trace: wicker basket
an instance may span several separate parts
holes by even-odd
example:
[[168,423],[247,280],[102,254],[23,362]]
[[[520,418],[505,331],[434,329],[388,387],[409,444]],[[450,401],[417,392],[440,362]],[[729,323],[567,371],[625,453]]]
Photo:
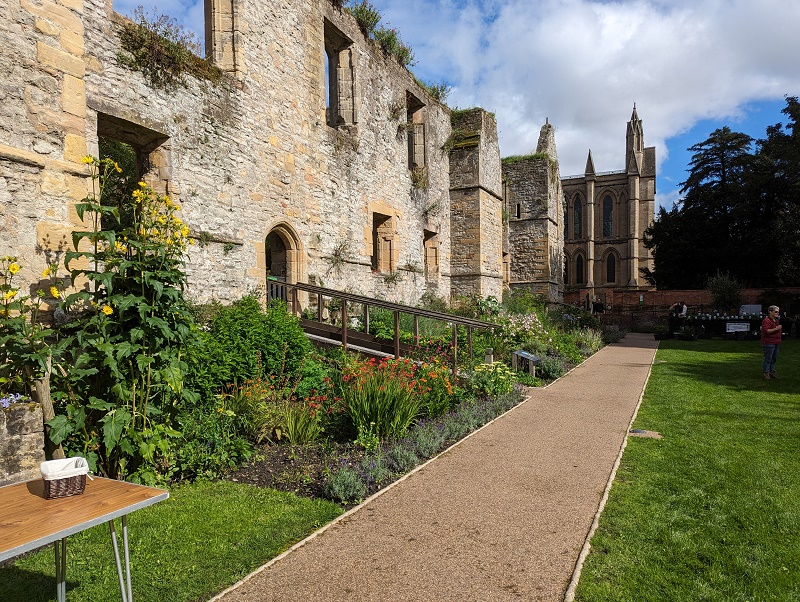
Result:
[[44,482],[44,499],[54,499],[83,494],[89,469],[87,461],[81,457],[75,457],[66,459],[48,461],[41,463],[41,471]]

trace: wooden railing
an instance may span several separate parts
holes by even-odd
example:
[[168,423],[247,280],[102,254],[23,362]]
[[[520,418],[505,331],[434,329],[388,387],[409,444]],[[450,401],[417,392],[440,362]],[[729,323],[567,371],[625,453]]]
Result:
[[[419,343],[419,318],[425,318],[446,323],[452,328],[452,370],[457,373],[458,351],[458,327],[462,326],[466,329],[467,347],[471,363],[473,358],[472,333],[475,328],[492,330],[498,326],[489,322],[400,304],[308,284],[298,283],[293,284],[271,281],[268,301],[275,299],[286,300],[289,308],[294,315],[300,315],[303,310],[311,306],[309,302],[305,308],[301,308],[301,293],[307,294],[309,298],[316,296],[316,322],[324,325],[323,314],[325,307],[324,298],[338,301],[340,315],[341,327],[328,327],[328,331],[337,335],[336,339],[342,347],[348,348],[349,331],[354,335],[363,333],[369,336],[369,307],[386,309],[393,312],[394,324],[392,355],[396,358],[401,358],[400,323],[400,314],[406,314],[413,317],[413,337],[415,345]],[[354,331],[348,328],[348,303],[362,305],[363,310],[364,331]],[[357,347],[360,351],[365,349],[366,342],[362,339]]]

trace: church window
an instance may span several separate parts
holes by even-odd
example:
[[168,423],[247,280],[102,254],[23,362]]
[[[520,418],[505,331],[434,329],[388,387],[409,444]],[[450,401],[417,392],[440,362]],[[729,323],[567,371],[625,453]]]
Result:
[[584,283],[584,261],[582,256],[578,255],[576,259],[575,266],[575,283],[580,284]]
[[573,212],[573,238],[578,239],[582,238],[583,227],[582,222],[582,203],[580,197],[576,197]]
[[616,259],[614,253],[610,253],[607,257],[606,266],[606,279],[607,283],[612,283],[616,282]]
[[603,238],[611,238],[613,235],[613,201],[610,196],[606,196],[603,201]]

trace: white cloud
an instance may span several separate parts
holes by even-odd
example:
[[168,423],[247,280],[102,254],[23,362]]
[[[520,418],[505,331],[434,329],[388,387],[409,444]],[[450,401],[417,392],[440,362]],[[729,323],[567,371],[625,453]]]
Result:
[[656,146],[659,161],[666,159],[666,139],[687,130],[700,119],[741,116],[742,106],[751,101],[796,94],[800,79],[799,44],[796,32],[800,27],[800,3],[781,0],[677,0],[673,1],[635,0],[608,2],[581,0],[497,0],[490,2],[443,0],[372,0],[374,4],[414,49],[419,63],[413,70],[429,81],[447,81],[455,86],[448,103],[460,106],[478,105],[497,113],[503,156],[533,151],[546,116],[554,126],[562,174],[582,173],[590,147],[598,171],[623,168],[625,127],[635,101],[644,124],[646,144]]

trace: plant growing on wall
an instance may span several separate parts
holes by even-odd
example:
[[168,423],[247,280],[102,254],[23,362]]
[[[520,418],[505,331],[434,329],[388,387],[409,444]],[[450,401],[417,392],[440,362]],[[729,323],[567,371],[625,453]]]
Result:
[[416,166],[411,169],[411,181],[413,189],[427,189],[429,184],[428,174],[427,169],[423,166]]
[[429,84],[417,79],[417,83],[426,90],[431,97],[444,104],[452,89],[452,87],[443,82],[438,84],[433,83]]
[[378,27],[382,17],[379,11],[367,0],[360,0],[351,4],[346,10],[354,17],[359,27],[367,38],[373,39],[387,55],[393,56],[403,67],[408,67],[414,64],[413,50],[403,43],[398,32],[393,28]]
[[351,253],[351,243],[349,239],[345,239],[336,243],[330,255],[322,258],[329,266],[326,274],[330,274],[332,272],[339,274],[345,263],[350,259]]
[[120,33],[120,42],[122,50],[117,56],[118,62],[122,65],[142,73],[152,86],[158,88],[168,88],[178,84],[185,85],[184,74],[188,74],[217,83],[221,80],[222,71],[197,55],[200,51],[200,46],[194,37],[194,33],[185,30],[176,20],[165,15],[149,16],[140,5],[134,12],[134,21],[125,23]]
[[346,9],[355,19],[363,33],[368,37],[372,37],[382,17],[379,11],[369,2],[364,0],[354,3]]
[[403,43],[399,33],[393,28],[388,28],[382,27],[374,31],[373,37],[385,53],[393,57],[404,67],[409,67],[415,64],[413,52],[411,48]]

